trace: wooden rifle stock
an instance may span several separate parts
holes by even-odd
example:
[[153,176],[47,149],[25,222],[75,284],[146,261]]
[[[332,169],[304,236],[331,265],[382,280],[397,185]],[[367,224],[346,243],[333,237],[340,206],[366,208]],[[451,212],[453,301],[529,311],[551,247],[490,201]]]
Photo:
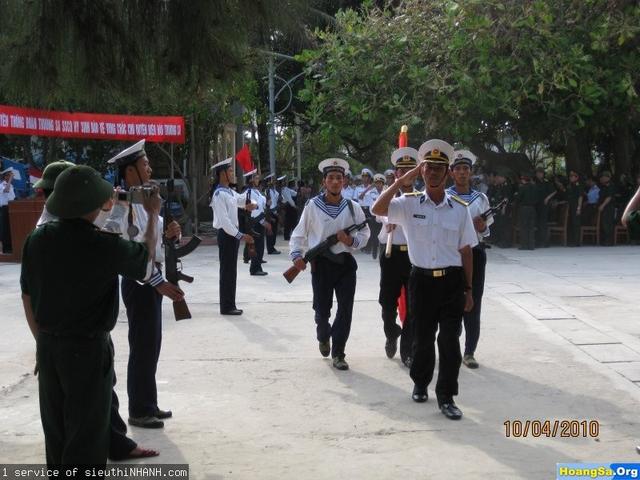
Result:
[[295,265],[286,270],[283,274],[284,278],[286,279],[288,283],[292,283],[300,272],[296,266]]
[[174,315],[176,321],[187,319],[191,319],[192,317],[187,304],[185,300],[178,301],[174,301],[173,304]]

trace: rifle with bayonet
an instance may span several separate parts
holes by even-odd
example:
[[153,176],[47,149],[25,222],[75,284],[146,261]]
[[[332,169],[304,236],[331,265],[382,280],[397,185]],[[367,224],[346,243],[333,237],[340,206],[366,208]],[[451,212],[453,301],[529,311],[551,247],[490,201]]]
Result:
[[[165,232],[163,232],[163,243],[165,254],[165,273],[167,281],[177,286],[181,280],[191,284],[195,279],[183,273],[181,258],[189,254],[195,250],[201,242],[201,239],[195,235],[183,246],[179,246],[179,240],[175,239],[170,239],[166,237],[166,228],[174,219],[170,211],[170,206],[174,197],[174,181],[171,179],[167,181],[167,199],[164,208],[163,216]],[[191,314],[185,300],[173,301],[173,308],[176,321],[186,319],[192,318]]]
[[492,207],[491,207],[481,214],[480,215],[481,219],[485,221],[490,217],[493,216],[500,211],[507,205],[508,201],[506,198],[501,200],[498,204]]
[[[337,233],[331,235],[319,244],[307,251],[302,260],[306,263],[308,263],[329,250],[334,245],[338,243]],[[346,234],[361,230],[372,221],[375,221],[375,217],[371,217],[360,223],[354,224],[344,229]],[[294,265],[287,270],[283,274],[288,283],[292,283],[300,272],[300,270]]]

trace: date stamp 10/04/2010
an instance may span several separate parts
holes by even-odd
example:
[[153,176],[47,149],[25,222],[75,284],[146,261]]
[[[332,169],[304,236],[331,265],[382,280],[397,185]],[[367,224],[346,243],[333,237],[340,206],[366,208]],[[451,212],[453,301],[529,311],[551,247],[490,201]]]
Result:
[[507,420],[503,423],[506,437],[521,438],[531,437],[536,438],[540,437],[555,438],[596,438],[599,436],[600,428],[599,420],[584,420],[572,419],[562,420],[558,419],[552,420],[528,419],[526,420]]

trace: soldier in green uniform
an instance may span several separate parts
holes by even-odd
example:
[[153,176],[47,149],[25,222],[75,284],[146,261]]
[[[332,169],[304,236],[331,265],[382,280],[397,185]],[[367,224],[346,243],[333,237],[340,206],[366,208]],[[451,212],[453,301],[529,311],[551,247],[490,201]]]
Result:
[[[90,465],[102,468],[106,463],[109,446],[110,409],[113,379],[113,353],[108,333],[115,325],[118,313],[118,274],[142,280],[151,274],[157,231],[156,221],[149,222],[143,243],[132,242],[98,230],[93,223],[103,206],[111,201],[113,186],[101,178],[98,172],[87,166],[72,166],[60,174],[46,203],[47,210],[60,220],[47,223],[34,230],[25,241],[22,258],[21,286],[24,309],[29,327],[37,342],[37,359],[39,366],[39,394],[41,419],[44,432],[48,467]],[[154,219],[160,211],[160,198],[155,195],[145,200],[145,207]]]
[[531,180],[531,173],[525,172],[521,177],[521,183],[516,194],[516,201],[518,205],[518,220],[520,239],[520,250],[535,250],[536,206],[539,198],[538,190]]
[[568,244],[572,246],[580,246],[580,233],[581,221],[582,205],[584,198],[584,187],[580,182],[579,173],[572,169],[569,173],[569,183],[566,190],[569,211],[568,214],[568,225],[567,229],[568,239]]
[[615,206],[614,197],[616,192],[615,187],[611,181],[611,173],[608,171],[603,171],[600,175],[600,188],[599,205],[598,210],[601,216],[600,219],[601,233],[600,244],[604,246],[609,246],[613,245],[613,238],[615,223]]
[[557,194],[554,185],[545,178],[545,172],[543,167],[537,167],[535,173],[535,185],[538,198],[536,205],[536,247],[549,247],[549,232],[548,228],[549,212],[549,201]]

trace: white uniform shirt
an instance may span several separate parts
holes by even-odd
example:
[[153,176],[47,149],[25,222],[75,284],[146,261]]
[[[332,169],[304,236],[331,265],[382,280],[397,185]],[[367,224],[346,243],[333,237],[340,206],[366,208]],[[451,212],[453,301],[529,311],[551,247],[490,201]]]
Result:
[[9,182],[9,191],[5,193],[5,189],[7,185],[7,181],[2,181],[0,184],[0,207],[7,206],[9,202],[15,200],[15,192],[12,184]]
[[372,183],[369,187],[365,187],[363,184],[355,188],[354,200],[358,202],[362,206],[370,208],[373,203],[370,198],[368,198],[372,191],[375,191],[375,187]]
[[268,187],[269,199],[269,207],[271,211],[273,211],[277,209],[279,200],[280,198],[280,194],[275,187],[270,187],[269,189]]
[[[490,208],[490,204],[486,195],[480,191],[471,189],[468,194],[460,194],[455,190],[455,186],[451,186],[447,190],[448,195],[455,195],[467,203],[471,218],[475,218],[485,212]],[[489,227],[494,223],[494,219],[492,215],[486,221],[487,228],[482,232],[477,232],[478,242],[482,242],[484,238],[488,237],[490,235],[490,231]]]
[[[384,216],[376,216],[376,220],[383,225],[378,235],[378,239],[381,245],[385,245],[389,234],[387,231],[387,225],[389,225],[388,217]],[[406,245],[407,243],[406,237],[403,229],[401,225],[397,225],[393,231],[392,242],[393,245]]]
[[366,207],[371,208],[380,195],[381,194],[374,186],[373,188],[367,191],[364,195],[364,197],[362,201],[359,202],[362,207]]
[[250,187],[244,194],[246,205],[246,199],[247,191],[250,191],[249,198],[251,202],[257,204],[257,208],[251,211],[251,217],[255,219],[260,216],[262,217],[259,223],[264,226],[265,220],[264,215],[266,207],[266,198],[260,191],[253,187]]
[[296,208],[296,204],[293,198],[297,197],[297,192],[294,190],[288,187],[283,187],[281,192],[284,203],[285,202],[291,206]]
[[243,235],[239,230],[238,225],[238,208],[244,208],[246,201],[246,196],[239,194],[227,187],[218,186],[214,192],[210,205],[213,210],[213,229],[223,229],[229,235],[233,236],[238,239],[241,239]]
[[352,200],[357,201],[355,193],[357,188],[351,185],[346,186],[348,187],[343,188],[342,192],[342,196],[343,198]]
[[477,243],[477,237],[469,211],[465,206],[452,199],[445,192],[445,197],[441,203],[436,205],[425,192],[422,196],[403,196],[392,199],[388,211],[388,221],[402,226],[406,236],[410,261],[414,266],[427,269],[436,269],[463,265],[459,250],[468,245],[473,248]]
[[[324,195],[319,195],[309,200],[302,213],[298,224],[290,236],[290,256],[292,260],[304,256],[305,247],[313,248],[331,235],[356,223],[362,223],[366,218],[362,209],[357,203],[351,202],[354,214],[352,215],[348,205],[349,200],[342,198],[339,205],[332,205],[325,202]],[[366,245],[370,235],[370,230],[367,224],[363,229],[350,234],[354,238],[353,245],[349,247],[340,242],[330,248],[331,252],[335,254],[346,252],[353,252]]]

